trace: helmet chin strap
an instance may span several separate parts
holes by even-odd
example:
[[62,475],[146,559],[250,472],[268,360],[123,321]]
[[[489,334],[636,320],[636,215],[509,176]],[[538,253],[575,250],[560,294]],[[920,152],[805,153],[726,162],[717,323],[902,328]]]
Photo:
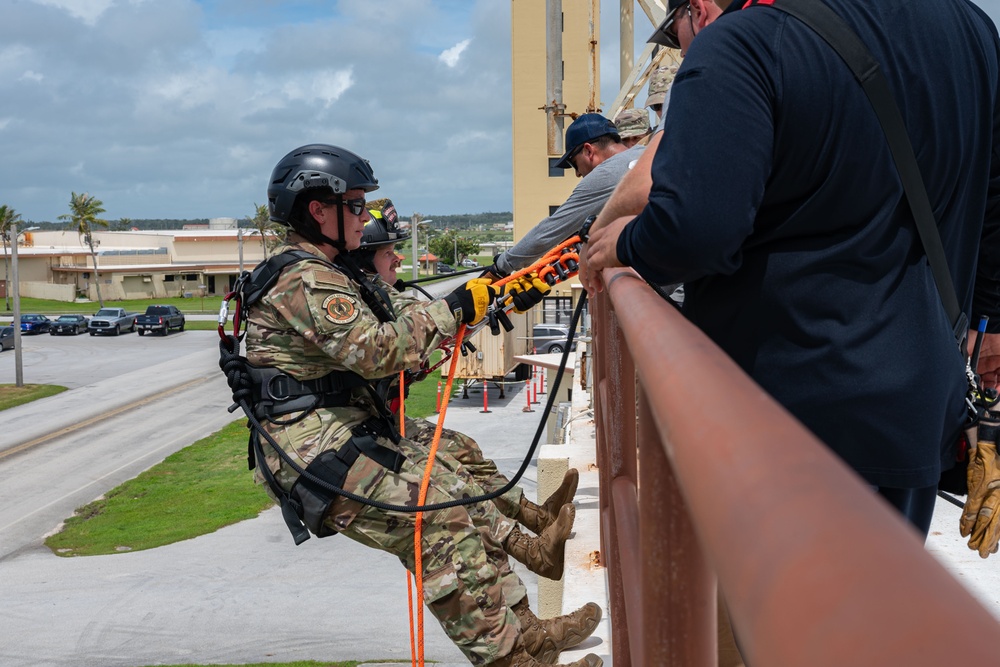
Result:
[[[344,239],[345,235],[344,218],[344,204],[342,195],[337,194],[338,232],[339,240],[333,239],[323,234],[319,225],[315,220],[312,220],[312,225],[309,226],[310,232],[299,231],[299,233],[312,243],[330,245],[337,249],[338,255],[345,255],[347,252],[346,243]],[[302,228],[308,228],[305,224]]]
[[338,227],[338,241],[333,242],[333,244],[338,251],[338,254],[346,255],[347,251],[346,245],[344,219],[344,204],[343,195],[340,194],[336,195],[337,201]]

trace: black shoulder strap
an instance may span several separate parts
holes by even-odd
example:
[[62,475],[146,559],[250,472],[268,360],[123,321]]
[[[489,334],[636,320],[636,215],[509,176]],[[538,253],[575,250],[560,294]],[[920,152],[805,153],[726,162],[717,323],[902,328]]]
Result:
[[312,260],[325,263],[323,259],[313,254],[300,249],[290,249],[275,255],[258,265],[250,275],[243,299],[243,308],[248,309],[268,292],[277,280],[281,273],[287,266],[301,261]]
[[389,322],[397,320],[389,295],[369,277],[365,273],[354,260],[349,253],[338,253],[335,259],[335,265],[347,274],[358,285],[361,296],[380,322]]
[[940,235],[912,146],[901,114],[878,63],[851,27],[825,4],[819,0],[751,0],[747,5],[772,6],[793,16],[812,29],[833,48],[849,67],[869,98],[884,131],[907,198],[943,305],[963,354],[969,326],[968,318],[959,305]]

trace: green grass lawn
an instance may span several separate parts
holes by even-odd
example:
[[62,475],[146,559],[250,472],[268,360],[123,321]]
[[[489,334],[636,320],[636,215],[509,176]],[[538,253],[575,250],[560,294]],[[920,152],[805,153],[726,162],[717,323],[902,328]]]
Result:
[[273,503],[261,488],[252,482],[246,463],[247,432],[244,420],[237,420],[214,434],[179,451],[137,477],[111,490],[103,497],[78,509],[75,515],[66,520],[65,528],[45,541],[56,554],[66,556],[91,555],[148,549],[212,532],[222,527],[256,516]]
[[395,662],[402,664],[409,664],[410,661],[375,660],[362,662],[353,661],[333,662],[299,661],[288,663],[259,663],[239,665],[220,665],[216,664],[210,665],[193,664],[175,665],[172,667],[357,667],[360,665],[376,663]]
[[[187,313],[202,312],[217,313],[222,301],[222,296],[207,296],[203,298],[197,296],[192,298],[168,297],[160,299],[148,299],[113,301],[105,300],[105,307],[124,308],[129,311],[144,313],[147,305],[173,305],[183,312]],[[70,302],[22,297],[20,303],[21,313],[39,313],[47,315],[72,314],[94,315],[100,307],[99,302]],[[12,311],[7,309],[5,301],[0,303],[0,315],[13,316]]]
[[[47,546],[60,556],[71,556],[109,554],[153,548],[213,532],[225,526],[254,517],[273,504],[262,488],[254,483],[246,462],[248,432],[245,419],[239,419],[219,431],[179,451],[137,477],[111,490],[102,498],[77,509],[76,514],[67,520],[62,530],[46,540]],[[427,380],[413,385],[406,403],[407,415],[418,418],[434,414],[437,393],[437,374],[432,374]]]
[[21,387],[17,387],[13,384],[2,384],[0,387],[0,411],[66,391],[66,387],[54,385],[48,385],[26,384]]

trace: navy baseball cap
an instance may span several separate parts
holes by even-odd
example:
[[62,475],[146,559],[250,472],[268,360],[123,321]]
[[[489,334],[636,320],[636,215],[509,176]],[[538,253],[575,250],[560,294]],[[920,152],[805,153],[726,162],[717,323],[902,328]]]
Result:
[[575,155],[584,144],[591,142],[602,136],[609,135],[620,136],[617,128],[611,120],[598,113],[586,113],[577,118],[566,131],[565,140],[567,151],[556,164],[557,168],[567,169],[573,167],[569,159]]
[[[680,45],[676,38],[676,33],[670,29],[677,18],[676,15],[678,10],[689,4],[690,0],[668,0],[667,9],[667,13],[664,19],[647,41],[647,43],[654,43],[674,49],[679,49]],[[735,1],[731,4],[737,4]]]

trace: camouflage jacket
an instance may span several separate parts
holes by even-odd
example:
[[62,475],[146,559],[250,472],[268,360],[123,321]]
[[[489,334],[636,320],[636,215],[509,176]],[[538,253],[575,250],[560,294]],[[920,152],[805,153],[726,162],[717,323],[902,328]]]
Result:
[[[247,358],[253,365],[277,368],[300,380],[316,379],[336,370],[352,371],[367,379],[385,378],[406,369],[417,368],[437,347],[440,342],[456,333],[458,324],[444,301],[422,301],[388,290],[396,316],[395,322],[380,322],[364,301],[358,285],[329,262],[317,247],[291,233],[290,245],[279,248],[277,252],[297,248],[317,255],[317,261],[300,261],[287,266],[268,293],[250,308],[245,341]],[[321,452],[342,445],[351,435],[350,429],[378,413],[371,398],[363,388],[354,389],[350,406],[317,409],[303,419],[286,426],[265,422],[265,428],[283,448],[305,465]],[[285,488],[289,488],[296,474],[285,466],[278,466],[278,458],[265,443],[264,448],[269,465]],[[281,417],[281,421],[294,421],[296,414]]]

